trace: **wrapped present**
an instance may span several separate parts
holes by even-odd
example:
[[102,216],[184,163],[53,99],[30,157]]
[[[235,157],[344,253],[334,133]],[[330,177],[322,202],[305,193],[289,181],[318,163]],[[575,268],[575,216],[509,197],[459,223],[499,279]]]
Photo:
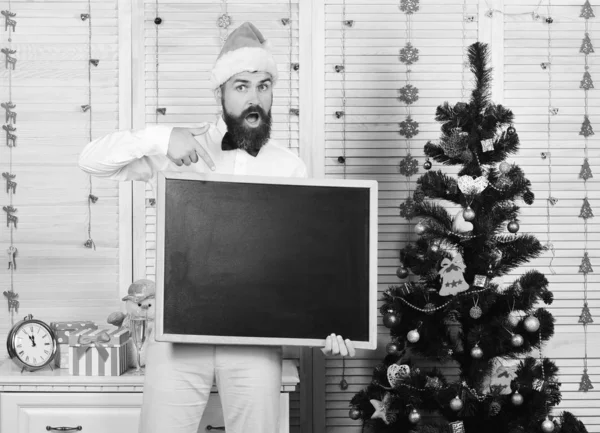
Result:
[[57,338],[57,342],[60,344],[68,344],[69,340],[69,335],[74,332],[87,329],[91,329],[93,330],[98,328],[97,324],[91,321],[71,321],[67,322],[66,321],[62,322],[51,322],[50,325]]
[[56,354],[54,359],[56,367],[61,368],[69,368],[69,345],[66,343],[57,344],[57,349]]
[[128,369],[127,352],[127,347],[129,340],[129,331],[125,329],[120,330],[116,329],[108,330],[97,329],[95,330],[83,330],[69,336],[69,374],[77,376],[118,376],[124,373]]

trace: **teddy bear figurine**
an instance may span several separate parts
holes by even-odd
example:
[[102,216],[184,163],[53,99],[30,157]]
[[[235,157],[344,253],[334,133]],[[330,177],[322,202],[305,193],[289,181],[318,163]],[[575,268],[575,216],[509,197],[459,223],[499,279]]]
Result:
[[[156,290],[154,281],[147,279],[140,279],[135,281],[129,286],[127,295],[121,299],[125,302],[125,306],[126,314],[120,311],[111,313],[107,318],[107,322],[112,325],[116,326],[120,329],[130,329],[130,318],[133,316],[143,316],[148,318],[146,340],[143,345],[140,354],[140,365],[145,367],[146,361],[146,355],[148,343],[152,337],[155,315],[155,294]],[[127,348],[130,367],[135,367],[137,354],[134,346],[131,342]]]

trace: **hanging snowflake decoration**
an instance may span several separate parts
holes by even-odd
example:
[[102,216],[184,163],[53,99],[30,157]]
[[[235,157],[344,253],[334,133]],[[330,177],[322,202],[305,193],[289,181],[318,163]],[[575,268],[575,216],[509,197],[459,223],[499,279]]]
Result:
[[591,389],[594,389],[586,369],[584,369],[584,372],[582,376],[580,384],[579,391],[584,392],[586,392]]
[[414,158],[413,158],[409,152],[404,159],[399,164],[400,168],[399,172],[405,176],[409,177],[417,173],[418,173],[418,161]]
[[581,168],[581,170],[579,174],[579,178],[584,179],[582,180],[587,181],[588,179],[593,178],[593,176],[590,165],[589,164],[588,158],[585,158]]
[[587,274],[589,273],[593,273],[593,269],[590,262],[588,254],[588,252],[585,252],[579,269],[579,273]]
[[584,119],[579,135],[584,135],[582,136],[587,137],[595,134],[594,133],[594,132],[590,121],[588,117],[589,116],[584,116]]
[[398,99],[408,105],[410,105],[418,100],[419,98],[418,94],[419,92],[418,88],[410,84],[406,84],[403,88],[399,89],[399,93],[400,95]]
[[583,78],[580,83],[580,88],[581,88],[585,90],[589,90],[590,88],[594,88],[593,82],[590,74],[587,70],[584,74]]
[[415,47],[409,42],[407,42],[404,48],[400,49],[400,61],[406,65],[410,65],[417,62],[419,59],[419,50]]
[[411,220],[415,215],[415,201],[411,198],[409,197],[408,199],[399,206],[400,210],[400,216],[407,219],[407,220]]
[[583,53],[587,55],[594,52],[594,50],[590,37],[588,33],[585,33],[585,36],[582,42],[581,48],[580,49],[580,53]]
[[418,122],[412,120],[411,116],[408,116],[405,121],[399,122],[400,129],[399,134],[409,139],[415,136],[419,133],[419,126]]
[[593,323],[593,321],[587,302],[585,302],[580,315],[579,319],[579,323],[586,325],[590,323]]
[[589,0],[586,0],[585,4],[582,7],[580,17],[587,19],[595,17],[593,10],[589,2]]
[[413,13],[418,11],[419,9],[419,0],[401,0],[400,9],[402,11],[406,13],[407,14],[413,14]]
[[220,28],[226,29],[232,24],[232,20],[231,16],[227,15],[228,14],[224,14],[218,17],[217,23]]
[[579,217],[584,219],[585,220],[594,217],[591,207],[587,198],[587,197],[583,199],[584,201],[583,205],[582,205]]

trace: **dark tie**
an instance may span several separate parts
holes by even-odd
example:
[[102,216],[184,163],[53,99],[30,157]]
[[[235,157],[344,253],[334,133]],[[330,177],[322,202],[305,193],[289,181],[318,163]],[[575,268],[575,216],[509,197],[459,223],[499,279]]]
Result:
[[[230,133],[226,132],[222,140],[222,145],[221,147],[223,151],[225,151],[234,150],[239,148],[238,144],[234,142]],[[249,154],[255,158],[258,153],[259,149],[250,149],[245,151]]]

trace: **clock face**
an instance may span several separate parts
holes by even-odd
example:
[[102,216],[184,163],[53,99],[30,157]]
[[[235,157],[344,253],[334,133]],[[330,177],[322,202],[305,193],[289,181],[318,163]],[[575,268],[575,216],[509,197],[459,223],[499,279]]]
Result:
[[14,345],[16,354],[23,363],[32,367],[43,366],[53,354],[54,346],[53,338],[47,329],[38,323],[32,322],[23,324],[17,331],[14,337]]

